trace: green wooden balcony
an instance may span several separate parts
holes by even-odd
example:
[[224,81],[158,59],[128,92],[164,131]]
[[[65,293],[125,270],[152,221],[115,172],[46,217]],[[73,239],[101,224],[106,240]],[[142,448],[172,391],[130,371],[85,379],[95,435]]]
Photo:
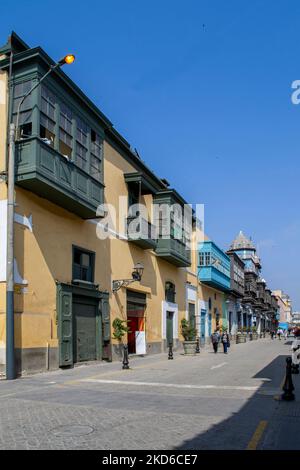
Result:
[[191,265],[191,261],[190,250],[187,249],[185,244],[181,240],[172,238],[167,239],[159,238],[157,242],[156,255],[179,267],[187,267]]
[[155,249],[157,244],[157,238],[155,226],[150,223],[146,220],[140,216],[129,216],[127,219],[127,233],[128,241],[132,242],[144,249]]
[[76,166],[74,163],[63,156],[42,140],[36,137],[32,137],[20,142],[16,144],[16,184],[25,188],[42,197],[64,208],[84,219],[95,218],[98,205],[103,203],[104,185]]

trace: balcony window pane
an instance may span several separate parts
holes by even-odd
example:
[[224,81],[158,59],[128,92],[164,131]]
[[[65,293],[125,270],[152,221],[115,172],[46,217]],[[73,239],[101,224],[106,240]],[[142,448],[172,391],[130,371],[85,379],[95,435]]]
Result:
[[72,137],[60,128],[59,131],[59,149],[60,153],[70,158],[72,154]]
[[81,120],[82,119],[77,118],[77,137],[76,135],[77,140],[82,146],[87,147],[87,143],[88,127],[86,123]]
[[54,146],[55,132],[55,123],[45,115],[42,112],[40,115],[40,137],[46,141],[49,145]]
[[48,89],[44,86],[42,86],[42,87],[41,108],[42,112],[47,116],[54,121],[55,119],[55,101],[56,103],[55,97],[49,89]]
[[76,162],[79,167],[85,170],[87,166],[87,149],[78,143],[77,142],[76,149]]
[[93,155],[91,155],[91,176],[98,180],[102,179],[101,178],[101,160],[96,157]]
[[[27,81],[26,81],[16,84],[14,88],[13,110],[14,113],[16,113],[18,109],[18,106],[21,100],[25,94],[29,92],[33,85],[31,80]],[[32,104],[31,100],[32,96],[31,93],[24,101],[21,106],[21,110],[31,108]]]
[[63,104],[61,104],[60,107],[60,127],[66,132],[70,135],[72,134],[72,113],[70,109],[66,106]]
[[91,174],[95,179],[100,180],[101,178],[102,160],[103,142],[99,135],[93,130],[91,130],[91,162],[90,160],[91,168]]
[[15,98],[19,97],[23,97],[25,94],[29,92],[29,91],[32,87],[32,82],[31,80],[27,80],[27,81],[22,82],[15,85],[14,92],[14,96]]

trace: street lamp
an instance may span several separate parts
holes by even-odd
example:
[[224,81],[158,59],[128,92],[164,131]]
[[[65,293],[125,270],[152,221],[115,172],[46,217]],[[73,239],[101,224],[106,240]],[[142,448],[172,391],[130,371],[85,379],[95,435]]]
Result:
[[72,54],[68,54],[53,65],[51,65],[49,69],[32,87],[22,98],[18,104],[16,120],[16,125],[11,121],[9,128],[9,151],[8,166],[7,183],[8,187],[7,194],[7,254],[6,271],[7,275],[6,284],[6,380],[12,380],[16,378],[14,351],[14,202],[15,180],[15,141],[20,138],[19,131],[19,119],[21,107],[25,100],[45,79],[52,71],[66,64],[72,64],[76,57]]
[[144,268],[143,264],[138,262],[134,266],[132,273],[132,277],[131,279],[113,280],[112,283],[112,291],[114,292],[118,291],[121,287],[126,287],[130,284],[137,281],[140,282],[143,274]]

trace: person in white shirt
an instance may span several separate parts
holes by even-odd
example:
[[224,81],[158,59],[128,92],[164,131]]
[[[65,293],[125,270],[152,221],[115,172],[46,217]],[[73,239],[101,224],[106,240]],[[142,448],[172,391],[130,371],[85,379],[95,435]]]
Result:
[[293,342],[291,347],[292,353],[292,373],[297,374],[299,374],[300,354],[300,328],[297,328],[294,332],[295,338]]

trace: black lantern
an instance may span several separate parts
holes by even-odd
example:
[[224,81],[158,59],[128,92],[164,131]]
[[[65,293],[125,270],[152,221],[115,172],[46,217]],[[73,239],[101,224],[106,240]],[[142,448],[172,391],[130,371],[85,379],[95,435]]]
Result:
[[134,269],[132,273],[132,278],[136,281],[141,281],[142,276],[143,274],[144,268],[143,264],[138,262],[138,263],[135,264]]

